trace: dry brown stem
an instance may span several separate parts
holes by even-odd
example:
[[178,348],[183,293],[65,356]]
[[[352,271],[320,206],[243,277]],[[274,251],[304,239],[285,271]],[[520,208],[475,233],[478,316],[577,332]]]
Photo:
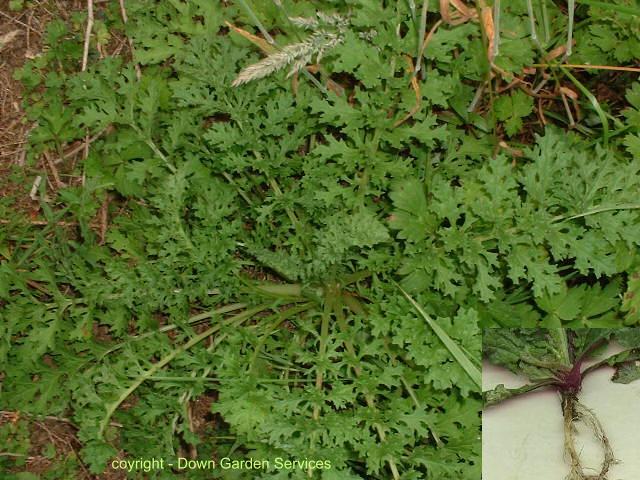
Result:
[[94,17],[93,0],[87,0],[87,23],[85,32],[83,53],[81,71],[85,71],[87,67],[90,42],[94,21]]

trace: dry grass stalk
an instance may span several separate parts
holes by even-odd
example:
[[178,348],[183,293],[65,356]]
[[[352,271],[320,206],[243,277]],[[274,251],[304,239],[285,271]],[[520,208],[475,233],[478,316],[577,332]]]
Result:
[[[236,87],[254,80],[266,77],[286,67],[291,66],[287,78],[299,72],[309,64],[314,57],[317,64],[327,51],[342,43],[344,32],[347,26],[347,19],[336,14],[325,14],[317,11],[317,18],[291,17],[291,22],[300,28],[314,32],[304,41],[288,45],[277,51],[269,53],[267,57],[258,62],[243,69],[231,85]],[[262,51],[266,50],[252,34],[249,40],[261,47]],[[247,32],[242,31],[242,35],[247,38]]]
[[85,33],[83,52],[81,71],[85,71],[87,67],[89,50],[90,42],[94,21],[94,17],[93,0],[87,0],[87,23]]

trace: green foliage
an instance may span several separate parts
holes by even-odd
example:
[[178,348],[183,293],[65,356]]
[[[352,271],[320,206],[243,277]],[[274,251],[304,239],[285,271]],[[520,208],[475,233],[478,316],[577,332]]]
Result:
[[429,195],[418,181],[409,180],[399,185],[391,196],[397,210],[391,223],[399,232],[399,238],[406,238],[405,255],[400,273],[405,275],[404,286],[415,291],[433,285],[444,294],[461,301],[470,293],[477,294],[485,302],[493,299],[497,291],[509,282],[517,284],[524,281],[530,284],[535,298],[557,294],[564,290],[559,262],[570,262],[576,273],[600,278],[622,272],[629,266],[624,261],[638,249],[637,212],[627,209],[634,200],[633,190],[637,188],[639,163],[624,161],[618,164],[613,153],[602,149],[583,149],[550,130],[526,155],[531,160],[518,169],[501,156],[486,162],[482,166],[449,172],[443,167],[429,180]]
[[497,119],[504,122],[505,130],[508,136],[512,136],[522,130],[522,119],[532,113],[533,109],[533,98],[529,96],[519,89],[508,96],[503,96],[498,98],[494,105],[494,110]]
[[9,3],[9,9],[12,11],[18,11],[22,10],[25,6],[25,1],[23,0],[10,0]]
[[19,420],[15,422],[7,422],[0,425],[0,439],[3,445],[3,453],[10,453],[13,455],[3,455],[0,459],[0,468],[7,469],[14,463],[18,466],[24,466],[30,446],[28,427],[28,422],[24,420]]
[[583,2],[589,7],[585,7],[586,13],[591,21],[576,32],[576,43],[581,47],[576,50],[578,63],[589,62],[596,65],[606,65],[631,64],[637,61],[640,44],[640,33],[636,6],[634,15],[629,13],[630,2],[622,0],[614,0],[610,2]]
[[[59,163],[67,187],[51,191],[44,180],[37,195],[46,225],[32,224],[12,211],[7,200],[0,202],[3,215],[12,219],[0,233],[0,402],[5,410],[69,417],[76,425],[83,467],[99,475],[116,456],[173,458],[197,451],[198,458],[327,458],[334,469],[313,474],[322,479],[476,479],[480,474],[478,365],[481,327],[614,327],[638,322],[632,303],[640,233],[637,198],[640,164],[634,149],[637,87],[628,90],[629,108],[619,115],[630,127],[616,132],[608,146],[600,146],[597,123],[586,134],[568,133],[557,124],[523,133],[523,120],[532,118],[534,100],[522,89],[496,98],[480,89],[491,73],[479,24],[440,25],[429,40],[414,90],[407,61],[418,52],[419,23],[406,2],[329,2],[323,9],[348,21],[339,42],[323,52],[316,70],[297,63],[293,80],[279,71],[234,88],[237,74],[266,55],[224,21],[256,36],[271,31],[280,46],[295,45],[308,36],[302,21],[319,17],[310,2],[234,2],[141,0],[127,5],[129,22],[123,25],[118,7],[103,10],[90,46],[89,69],[80,73],[85,16],[50,22],[44,40],[48,47],[15,74],[24,83],[28,119],[35,123],[26,160],[34,175],[42,153],[59,158],[71,143],[92,139],[86,159]],[[539,55],[528,36],[525,2],[514,2],[504,10],[504,39],[496,65],[508,75],[516,74]],[[97,55],[116,32],[133,40],[133,59]],[[195,402],[211,398],[210,421],[191,422]],[[524,152],[517,161],[501,151],[501,130]],[[555,47],[565,18],[556,14],[545,48]],[[51,470],[62,477],[77,464],[58,458]],[[259,472],[260,478],[299,478],[299,471]],[[2,468],[15,473],[25,469],[16,459],[0,457]],[[15,452],[27,451],[28,434],[20,434]],[[178,473],[152,472],[148,478],[174,478]],[[236,472],[236,478],[256,478],[256,472]],[[419,310],[396,287],[397,280]],[[212,478],[189,471],[186,478]],[[432,6],[429,28],[438,20]],[[107,212],[106,233],[98,227]]]

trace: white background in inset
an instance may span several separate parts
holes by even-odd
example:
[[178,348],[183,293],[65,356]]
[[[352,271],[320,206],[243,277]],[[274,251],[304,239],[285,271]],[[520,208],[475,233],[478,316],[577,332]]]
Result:
[[[486,409],[483,413],[482,462],[483,480],[564,480],[569,468],[563,457],[563,422],[559,394],[548,389],[529,393]],[[625,385],[613,383],[610,379],[615,370],[605,367],[590,374],[585,378],[579,400],[594,412],[600,421],[610,441],[615,455],[620,462],[610,469],[609,480],[640,480],[640,380]],[[578,429],[577,446],[585,467],[586,474],[594,474],[599,470],[602,459],[602,451],[591,432],[579,424]],[[484,362],[483,367],[483,390],[490,389],[501,383],[508,388],[519,387],[527,383],[525,378],[516,376],[505,369]],[[602,355],[608,355],[621,351],[619,347],[612,346]]]

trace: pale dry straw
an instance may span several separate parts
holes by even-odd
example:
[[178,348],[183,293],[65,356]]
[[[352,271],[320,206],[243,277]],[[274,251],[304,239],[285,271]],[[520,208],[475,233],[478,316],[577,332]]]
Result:
[[249,82],[266,77],[286,67],[291,66],[287,78],[302,70],[315,58],[317,64],[326,52],[343,42],[343,35],[348,23],[346,18],[336,14],[325,14],[317,11],[317,18],[291,17],[290,21],[299,28],[313,32],[309,37],[300,42],[287,45],[258,62],[243,69],[233,82],[232,86],[236,87]]

